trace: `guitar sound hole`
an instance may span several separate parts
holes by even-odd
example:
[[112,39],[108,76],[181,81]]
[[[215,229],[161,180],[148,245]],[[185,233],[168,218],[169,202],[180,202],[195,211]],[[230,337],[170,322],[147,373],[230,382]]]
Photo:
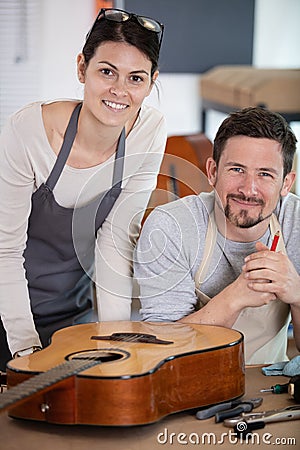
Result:
[[129,353],[125,351],[119,349],[113,350],[115,349],[106,350],[108,349],[99,349],[95,350],[83,351],[71,354],[67,356],[67,360],[95,360],[101,363],[110,362],[123,359],[127,359],[129,357]]

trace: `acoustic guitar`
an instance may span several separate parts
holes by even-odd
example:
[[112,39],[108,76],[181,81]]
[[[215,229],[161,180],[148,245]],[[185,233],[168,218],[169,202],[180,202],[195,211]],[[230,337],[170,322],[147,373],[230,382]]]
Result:
[[125,321],[95,323],[78,325],[60,330],[53,335],[52,342],[48,347],[39,352],[9,361],[7,369],[8,390],[0,395],[0,409],[7,410],[11,417],[36,420],[60,424],[81,424],[118,426],[147,424],[155,422],[172,413],[202,407],[242,396],[245,388],[243,337],[238,331],[217,326],[175,323],[129,322]]

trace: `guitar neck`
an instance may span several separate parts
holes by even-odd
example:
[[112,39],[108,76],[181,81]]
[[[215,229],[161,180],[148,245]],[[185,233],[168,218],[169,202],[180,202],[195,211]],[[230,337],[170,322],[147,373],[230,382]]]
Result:
[[0,411],[4,411],[9,407],[17,404],[34,394],[43,390],[67,378],[72,376],[100,363],[98,359],[74,360],[67,361],[59,365],[54,367],[46,372],[41,373],[9,389],[0,395]]

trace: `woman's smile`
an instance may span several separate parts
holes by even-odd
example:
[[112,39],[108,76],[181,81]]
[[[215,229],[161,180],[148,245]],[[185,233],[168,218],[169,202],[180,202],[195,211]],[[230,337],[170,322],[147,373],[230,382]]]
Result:
[[115,112],[119,112],[124,110],[128,108],[129,106],[128,104],[120,103],[107,100],[103,100],[104,105],[108,107],[111,110]]

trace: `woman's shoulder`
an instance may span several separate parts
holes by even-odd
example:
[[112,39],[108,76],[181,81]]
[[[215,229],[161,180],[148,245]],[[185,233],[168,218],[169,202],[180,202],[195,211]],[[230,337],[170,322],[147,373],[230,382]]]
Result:
[[6,138],[10,142],[16,139],[23,141],[32,135],[34,129],[36,134],[36,132],[42,132],[41,109],[41,102],[33,102],[22,107],[10,115],[7,119],[1,132],[1,138],[5,140]]
[[139,114],[135,122],[128,135],[128,142],[140,140],[142,144],[149,146],[154,139],[160,140],[164,146],[167,136],[167,128],[165,119],[163,113],[155,108],[144,103],[141,107]]
[[66,115],[66,117],[79,101],[57,100],[53,101],[36,101],[28,104],[22,107],[15,112],[9,117],[8,122],[14,127],[20,128],[27,127],[32,123],[36,126],[41,120],[44,115],[48,117],[48,118]]
[[59,100],[54,100],[43,102],[41,103],[43,114],[44,112],[50,115],[56,115],[60,116],[64,115],[68,115],[73,111],[75,107],[80,101],[81,100],[71,99],[57,99]]
[[8,119],[8,123],[12,124],[13,125],[20,125],[25,122],[26,123],[28,123],[28,121],[35,120],[36,116],[40,114],[42,102],[38,101],[36,101],[21,107],[21,108],[16,111],[12,114],[10,116]]
[[138,132],[143,130],[143,132],[147,129],[148,131],[157,129],[157,132],[159,128],[166,128],[165,120],[162,112],[155,108],[147,104],[142,104],[141,108],[135,121],[131,129],[129,134],[136,134],[133,132]]
[[44,102],[42,105],[42,114],[43,122],[48,138],[49,142],[51,142],[52,138],[51,136],[54,131],[56,135],[64,136],[64,134],[72,113],[74,109],[79,102],[78,100],[54,100],[56,101]]
[[164,120],[164,116],[162,112],[156,108],[148,104],[144,103],[145,104],[142,104],[139,116],[141,120],[141,121],[145,121],[150,120],[154,122],[159,122],[163,120]]

